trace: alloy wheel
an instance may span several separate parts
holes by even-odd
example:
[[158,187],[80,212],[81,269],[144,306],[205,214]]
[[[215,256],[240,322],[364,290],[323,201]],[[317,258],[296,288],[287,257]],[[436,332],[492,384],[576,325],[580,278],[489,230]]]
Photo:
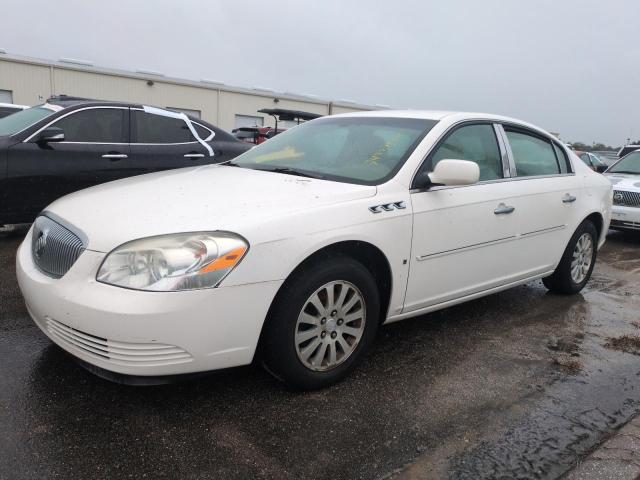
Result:
[[573,252],[571,266],[571,272],[572,280],[577,284],[582,283],[588,275],[592,262],[594,246],[592,236],[588,233],[584,233],[579,238]]
[[330,282],[317,289],[305,302],[296,322],[295,339],[295,346],[298,357],[307,368],[316,371],[325,371],[333,369],[347,360],[356,349],[364,331],[366,319],[366,307],[363,295],[356,286],[346,281],[340,280]]

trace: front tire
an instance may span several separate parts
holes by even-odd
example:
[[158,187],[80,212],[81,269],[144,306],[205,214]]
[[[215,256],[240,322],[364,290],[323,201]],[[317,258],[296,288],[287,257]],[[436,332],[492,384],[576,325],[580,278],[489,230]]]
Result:
[[267,370],[277,378],[297,389],[311,390],[325,387],[341,380],[349,374],[364,357],[376,334],[379,322],[380,304],[378,288],[370,272],[359,262],[347,256],[337,255],[314,262],[289,278],[279,293],[268,319],[262,341],[263,361]]
[[564,294],[574,294],[580,292],[584,287],[590,278],[596,261],[598,237],[598,232],[591,220],[586,220],[581,223],[569,242],[565,250],[562,258],[558,266],[552,275],[542,279],[545,286],[551,291]]

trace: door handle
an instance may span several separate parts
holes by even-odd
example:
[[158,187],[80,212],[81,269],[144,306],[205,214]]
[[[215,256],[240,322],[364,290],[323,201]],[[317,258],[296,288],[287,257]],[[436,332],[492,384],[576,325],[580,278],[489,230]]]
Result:
[[515,209],[515,207],[506,205],[507,204],[502,203],[501,202],[495,210],[494,209],[494,214],[499,215],[504,214],[508,214],[512,213]]
[[183,156],[186,158],[204,158],[205,155],[201,153],[188,153]]
[[562,199],[563,203],[571,203],[576,201],[576,197],[567,193]]
[[113,153],[115,154],[103,154],[102,157],[103,158],[114,160],[116,160],[128,158],[128,155],[124,154],[117,154]]

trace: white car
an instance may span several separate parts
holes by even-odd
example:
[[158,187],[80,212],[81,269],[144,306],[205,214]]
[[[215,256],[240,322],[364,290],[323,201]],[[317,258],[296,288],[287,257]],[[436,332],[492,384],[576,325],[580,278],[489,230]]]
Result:
[[606,171],[605,176],[610,180],[613,185],[613,200],[611,228],[622,230],[631,230],[640,231],[640,151],[635,151],[630,153],[613,165]]
[[49,338],[101,375],[151,377],[191,373],[249,364],[257,356],[276,377],[299,389],[321,388],[344,377],[366,353],[380,324],[413,317],[541,278],[549,289],[563,293],[578,293],[588,281],[610,222],[612,187],[608,180],[592,171],[547,132],[518,120],[485,114],[401,111],[383,111],[325,117],[297,126],[227,163],[130,178],[77,192],[54,202],[36,220],[17,254],[17,275],[31,317]]

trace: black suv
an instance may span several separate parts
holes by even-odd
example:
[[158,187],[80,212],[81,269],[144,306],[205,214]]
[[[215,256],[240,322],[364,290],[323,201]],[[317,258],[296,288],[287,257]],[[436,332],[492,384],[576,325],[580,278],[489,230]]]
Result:
[[46,103],[0,119],[0,225],[31,222],[41,210],[54,200],[71,192],[94,185],[130,176],[183,167],[223,162],[229,160],[251,148],[228,133],[203,121],[172,111],[135,104],[99,101],[60,96],[48,99]]

